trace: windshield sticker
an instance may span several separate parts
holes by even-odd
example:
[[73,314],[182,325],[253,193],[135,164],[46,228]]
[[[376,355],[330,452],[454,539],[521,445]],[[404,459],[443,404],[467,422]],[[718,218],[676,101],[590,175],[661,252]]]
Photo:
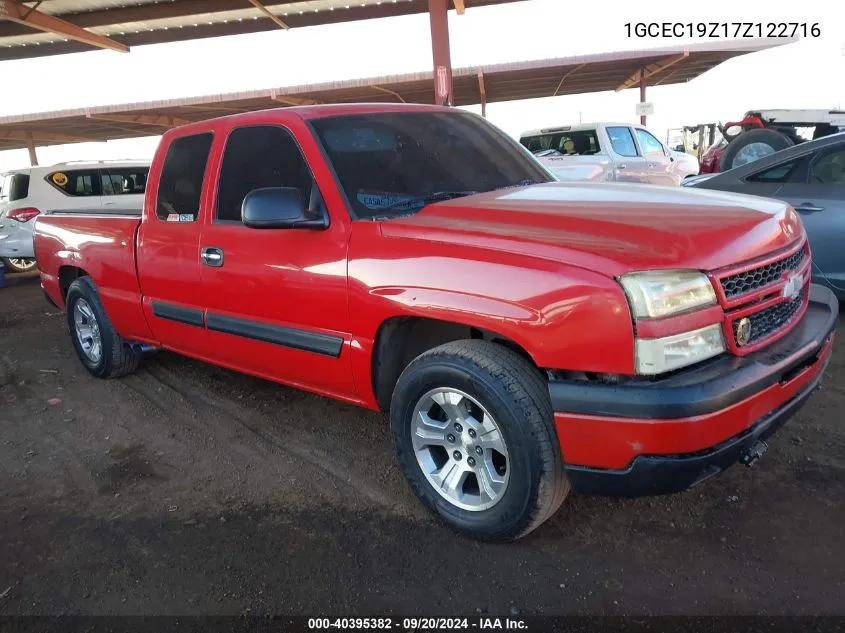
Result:
[[178,222],[193,222],[194,218],[193,214],[181,214],[180,213]]
[[419,196],[387,192],[359,191],[357,195],[357,200],[369,209],[374,210],[380,210],[389,209],[398,211],[411,210],[415,210],[424,206],[424,202],[420,200]]
[[68,183],[68,179],[67,175],[61,172],[57,172],[52,175],[51,179],[52,179],[53,183],[60,187],[64,187]]
[[180,218],[179,214],[175,213],[171,213],[167,215],[166,221],[169,222],[179,222]]

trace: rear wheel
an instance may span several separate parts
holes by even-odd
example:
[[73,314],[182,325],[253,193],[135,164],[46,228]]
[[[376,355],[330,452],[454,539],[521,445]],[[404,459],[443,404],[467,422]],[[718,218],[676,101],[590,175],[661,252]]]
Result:
[[768,129],[756,129],[743,132],[731,141],[726,148],[721,161],[721,170],[723,171],[749,163],[794,145],[793,141],[786,135],[776,130]]
[[518,353],[490,342],[472,340],[448,343],[420,355],[402,372],[392,398],[391,418],[394,440],[401,469],[420,500],[451,527],[473,537],[488,540],[514,540],[535,529],[556,511],[569,491],[558,446],[546,384],[538,370]]
[[66,299],[66,315],[71,336],[76,352],[86,369],[95,376],[102,378],[111,378],[123,376],[135,371],[140,362],[142,353],[122,339],[112,325],[103,307],[94,283],[87,276],[76,279],[69,287]]
[[4,261],[10,272],[19,273],[29,272],[37,268],[36,260],[31,258],[6,258]]

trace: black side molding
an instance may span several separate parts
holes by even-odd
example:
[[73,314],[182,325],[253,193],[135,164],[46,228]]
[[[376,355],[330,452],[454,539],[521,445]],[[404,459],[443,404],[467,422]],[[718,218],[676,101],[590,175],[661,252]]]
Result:
[[201,310],[183,307],[156,301],[152,301],[152,308],[153,314],[157,317],[182,323],[199,327],[204,327],[203,314]]
[[209,330],[225,333],[328,356],[339,357],[343,342],[342,337],[310,332],[299,329],[270,325],[254,321],[209,313],[206,316],[206,325]]

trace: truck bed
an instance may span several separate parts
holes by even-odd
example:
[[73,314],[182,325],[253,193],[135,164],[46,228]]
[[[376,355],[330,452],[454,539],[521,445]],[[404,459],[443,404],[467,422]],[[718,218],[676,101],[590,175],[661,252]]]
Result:
[[115,327],[129,336],[137,334],[138,324],[144,322],[141,307],[141,292],[137,275],[135,251],[136,236],[141,220],[140,215],[87,213],[75,211],[43,214],[36,219],[34,242],[35,254],[40,269],[43,289],[57,306],[64,307],[66,290],[81,269],[100,280],[99,290],[103,304]]

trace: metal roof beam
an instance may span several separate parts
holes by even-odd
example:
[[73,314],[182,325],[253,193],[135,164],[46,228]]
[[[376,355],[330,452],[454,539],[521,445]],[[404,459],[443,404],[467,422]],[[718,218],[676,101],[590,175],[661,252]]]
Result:
[[401,103],[406,103],[406,100],[397,92],[391,89],[387,88],[377,85],[370,86],[374,89],[384,93],[390,94],[396,97]]
[[272,100],[291,106],[317,105],[325,103],[324,102],[304,97],[300,97],[289,95],[280,95],[273,92],[270,96]]
[[[136,22],[145,22],[235,11],[244,9],[244,0],[179,0],[174,2],[163,2],[155,4],[145,4],[67,13],[64,17],[73,20],[74,24],[84,28],[103,27]],[[260,3],[266,8],[281,5],[297,4],[308,0],[264,0]],[[13,25],[0,25],[0,37],[19,35],[21,31]]]
[[247,0],[255,7],[264,14],[272,21],[280,27],[286,30],[290,27],[282,20],[268,10],[267,7],[258,0]]
[[640,84],[640,82],[676,64],[689,56],[689,51],[685,50],[682,54],[666,58],[665,60],[645,66],[645,68],[637,71],[630,76],[615,89],[617,92]]
[[86,113],[86,118],[96,120],[112,121],[113,122],[154,126],[159,127],[170,128],[188,124],[193,121],[179,117],[160,115],[134,115]]
[[101,139],[36,130],[26,131],[21,130],[17,131],[0,131],[0,143],[5,140],[8,141],[21,141],[25,143],[47,144],[52,143],[97,142],[101,142]]
[[22,4],[17,0],[0,0],[0,17],[24,26],[44,32],[52,33],[95,47],[128,53],[129,49],[126,45],[104,36],[92,33],[77,25],[52,15],[48,15]]
[[465,12],[465,5],[464,0],[453,0],[455,9],[458,15],[463,15]]

